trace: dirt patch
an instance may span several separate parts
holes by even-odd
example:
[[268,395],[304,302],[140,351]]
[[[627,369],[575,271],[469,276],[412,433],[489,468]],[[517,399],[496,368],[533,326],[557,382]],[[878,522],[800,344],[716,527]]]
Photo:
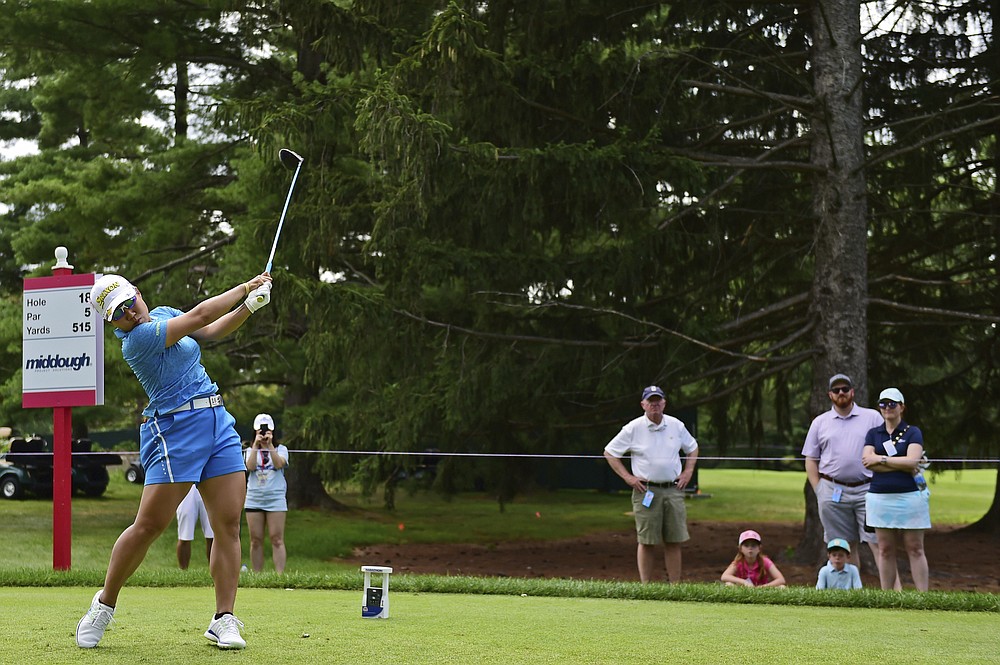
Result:
[[[397,572],[484,576],[591,579],[627,581],[638,580],[635,559],[635,533],[630,530],[548,542],[507,542],[491,544],[416,544],[378,545],[356,549],[351,557],[340,561],[366,565],[391,565]],[[1000,578],[994,556],[1000,540],[993,534],[975,534],[946,526],[933,529],[926,534],[925,547],[929,564],[931,589],[1000,593]],[[691,582],[715,582],[735,554],[739,526],[727,523],[691,522],[689,528],[691,539],[683,547],[683,580]],[[801,525],[772,523],[753,526],[762,534],[764,552],[774,560],[791,586],[815,586],[819,565],[795,565],[790,559],[801,537]],[[878,588],[879,582],[874,571],[862,570],[862,579],[865,587]],[[904,586],[913,587],[907,572],[903,572]]]

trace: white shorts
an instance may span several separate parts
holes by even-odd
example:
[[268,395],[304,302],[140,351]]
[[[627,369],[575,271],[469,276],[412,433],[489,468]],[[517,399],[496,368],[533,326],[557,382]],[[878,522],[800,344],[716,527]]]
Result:
[[193,485],[187,495],[177,508],[178,540],[185,541],[194,541],[195,525],[200,521],[203,532],[206,539],[214,539],[214,535],[205,506],[197,487]]

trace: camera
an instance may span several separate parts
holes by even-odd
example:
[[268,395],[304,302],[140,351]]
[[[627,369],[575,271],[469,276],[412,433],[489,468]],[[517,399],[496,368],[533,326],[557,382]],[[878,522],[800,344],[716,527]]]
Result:
[[269,430],[269,425],[263,422],[260,426],[259,431],[262,435],[267,433]]

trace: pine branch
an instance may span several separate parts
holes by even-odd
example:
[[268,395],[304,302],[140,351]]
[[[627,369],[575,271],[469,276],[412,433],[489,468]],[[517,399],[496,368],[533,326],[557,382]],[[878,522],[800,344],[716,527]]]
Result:
[[708,82],[687,79],[681,81],[682,84],[705,90],[736,95],[770,100],[803,112],[811,112],[815,101],[807,97],[799,97],[743,87],[722,85]]
[[869,305],[881,305],[892,309],[932,316],[937,316],[993,323],[1000,323],[1000,317],[996,316],[983,315],[966,312],[936,308],[908,305],[888,300],[877,298],[868,298]]
[[786,333],[791,330],[797,329],[804,322],[805,316],[782,321],[781,325],[775,326],[770,326],[765,324],[755,327],[747,333],[737,337],[729,337],[717,343],[721,346],[727,348],[740,347],[745,345],[763,340],[770,339],[776,335]]
[[189,262],[213,251],[219,247],[229,244],[235,241],[235,236],[231,235],[220,239],[193,252],[162,265],[148,270],[131,280],[133,284],[137,284],[157,273],[165,272],[178,265]]
[[668,152],[679,155],[708,166],[747,169],[764,169],[789,170],[806,172],[821,173],[827,171],[824,167],[814,165],[808,162],[788,161],[766,161],[760,158],[737,157],[673,147]]
[[[535,307],[559,307],[569,309],[586,311],[599,314],[610,314],[642,325],[651,327],[659,331],[678,338],[710,351],[733,357],[741,358],[756,362],[767,362],[766,358],[729,351],[697,339],[647,320],[637,318],[619,311],[606,308],[598,308],[561,302],[548,302]],[[504,296],[513,294],[500,294]]]
[[[974,280],[969,279],[955,280],[940,280],[920,279],[903,275],[889,274],[869,280],[869,285],[889,281],[896,281],[921,285],[932,286],[966,286],[977,283],[993,281],[1000,277],[1000,275],[991,275],[982,279]],[[959,274],[966,274],[968,270],[963,268]]]
[[928,145],[953,136],[960,135],[970,130],[996,124],[1000,119],[1000,114],[950,129],[927,137],[911,145],[874,156],[862,164],[856,171],[861,172],[872,166],[918,150]]
[[810,297],[810,293],[800,293],[777,302],[757,310],[745,316],[719,326],[718,330],[722,332],[730,331],[770,315],[774,313],[808,301]]
[[[481,338],[538,343],[556,344],[567,346],[598,347],[609,347],[619,345],[593,340],[571,340],[547,337],[485,332],[448,323],[431,320],[408,311],[395,308],[390,308],[393,312],[430,326],[444,328],[450,332],[454,331]],[[621,342],[620,345],[633,348],[650,348],[655,347],[657,343]]]
[[[755,383],[765,378],[793,368],[801,364],[820,351],[816,349],[809,349],[785,358],[786,362],[779,365],[770,366],[736,383],[731,383],[723,390],[677,406],[681,407],[691,407],[714,402],[747,386]],[[703,379],[704,375],[689,376],[687,383],[695,383]]]
[[[706,195],[700,198],[696,205],[690,206],[669,217],[658,226],[658,230],[664,230],[676,221],[705,208],[732,185],[743,173],[743,168],[731,173],[724,182]],[[796,144],[801,137],[793,137],[756,156],[755,160],[762,161],[777,152]]]
[[[800,327],[785,337],[763,351],[762,354],[770,355],[780,349],[790,344],[812,330],[814,326],[814,321],[810,321],[805,325]],[[744,359],[730,364],[714,368],[706,371],[698,375],[698,380],[710,378],[722,374],[728,374],[745,366],[748,364]],[[812,354],[817,349],[811,348],[804,351],[788,356],[776,358],[769,358],[769,362],[773,362],[777,361],[784,362],[791,358],[796,358],[802,353]]]

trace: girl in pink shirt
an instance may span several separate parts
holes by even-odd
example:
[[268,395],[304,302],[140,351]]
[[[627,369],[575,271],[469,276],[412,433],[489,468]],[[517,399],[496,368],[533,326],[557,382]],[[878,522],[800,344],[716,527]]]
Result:
[[760,546],[761,538],[757,531],[748,530],[740,533],[738,551],[733,561],[722,574],[721,579],[727,586],[739,585],[752,587],[759,586],[785,587],[785,580],[781,572],[774,564],[772,560],[762,554]]

